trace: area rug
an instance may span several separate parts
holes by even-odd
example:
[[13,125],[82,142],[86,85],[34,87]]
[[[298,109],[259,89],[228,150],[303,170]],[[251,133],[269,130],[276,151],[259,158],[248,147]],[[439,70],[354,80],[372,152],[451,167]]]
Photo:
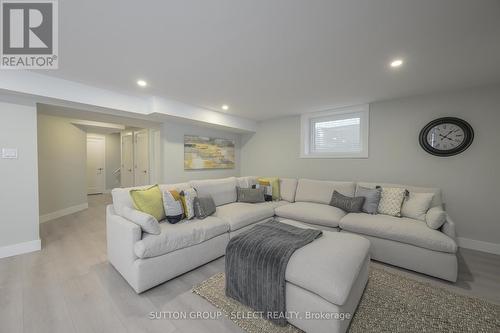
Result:
[[[483,332],[500,333],[500,306],[475,298],[459,295],[445,289],[439,288],[427,283],[421,282],[381,269],[371,267],[369,281],[350,326],[349,332],[353,333],[380,332],[402,332],[406,333],[417,332]],[[225,296],[225,278],[224,273],[218,273],[194,288],[193,292],[206,299],[246,332],[253,333],[259,332],[266,333],[297,333],[302,331],[291,325],[283,327],[276,326],[266,319],[249,316],[242,318],[233,314],[238,313],[242,314],[251,313],[251,309]]]

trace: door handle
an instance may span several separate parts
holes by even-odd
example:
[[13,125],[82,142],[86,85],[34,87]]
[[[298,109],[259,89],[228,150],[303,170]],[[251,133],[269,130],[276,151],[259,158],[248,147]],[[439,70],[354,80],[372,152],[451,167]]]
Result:
[[147,170],[143,170],[143,173],[146,174],[147,174]]

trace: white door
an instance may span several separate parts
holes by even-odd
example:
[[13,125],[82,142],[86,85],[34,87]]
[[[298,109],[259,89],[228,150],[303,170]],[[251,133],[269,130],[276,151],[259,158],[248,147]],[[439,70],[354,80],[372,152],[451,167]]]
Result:
[[122,133],[121,140],[121,147],[122,151],[121,158],[122,158],[121,165],[121,187],[130,187],[134,186],[134,157],[133,152],[134,140],[132,131],[126,133]]
[[134,151],[135,171],[134,176],[135,182],[135,186],[145,185],[149,184],[149,133],[147,129],[134,132],[135,142]]
[[88,190],[88,194],[94,194],[103,193],[105,190],[105,136],[90,135],[90,133],[87,137],[87,174]]

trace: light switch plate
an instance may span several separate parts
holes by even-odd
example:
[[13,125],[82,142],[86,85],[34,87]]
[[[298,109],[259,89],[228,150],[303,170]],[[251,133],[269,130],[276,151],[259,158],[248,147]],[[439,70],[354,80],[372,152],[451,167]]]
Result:
[[18,149],[16,148],[2,148],[2,152],[1,157],[4,159],[17,159],[18,157]]

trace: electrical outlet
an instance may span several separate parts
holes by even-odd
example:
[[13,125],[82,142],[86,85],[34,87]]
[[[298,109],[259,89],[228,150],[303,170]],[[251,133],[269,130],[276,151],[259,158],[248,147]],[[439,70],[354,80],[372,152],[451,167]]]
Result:
[[18,149],[16,148],[2,148],[1,157],[3,159],[17,159],[18,157]]

